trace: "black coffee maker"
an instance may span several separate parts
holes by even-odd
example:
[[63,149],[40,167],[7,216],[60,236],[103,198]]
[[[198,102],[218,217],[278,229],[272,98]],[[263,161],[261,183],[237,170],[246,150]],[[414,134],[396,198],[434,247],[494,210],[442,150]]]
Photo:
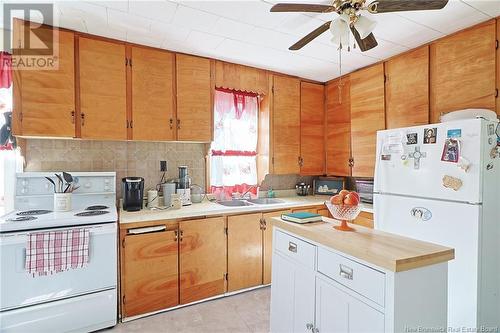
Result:
[[126,177],[122,179],[122,185],[123,205],[123,209],[127,211],[137,211],[141,210],[143,205],[144,187],[144,178],[140,177]]

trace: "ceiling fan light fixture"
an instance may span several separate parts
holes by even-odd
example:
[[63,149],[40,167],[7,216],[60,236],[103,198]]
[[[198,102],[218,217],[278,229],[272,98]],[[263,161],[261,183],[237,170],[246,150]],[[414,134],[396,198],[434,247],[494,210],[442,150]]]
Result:
[[332,35],[331,42],[336,45],[340,46],[341,44],[346,43],[349,37],[349,30],[348,23],[341,17],[340,17],[333,20],[330,25],[330,31]]
[[370,19],[364,16],[359,16],[356,21],[355,20],[354,26],[359,33],[362,40],[363,39],[364,39],[373,32],[377,24],[377,22]]

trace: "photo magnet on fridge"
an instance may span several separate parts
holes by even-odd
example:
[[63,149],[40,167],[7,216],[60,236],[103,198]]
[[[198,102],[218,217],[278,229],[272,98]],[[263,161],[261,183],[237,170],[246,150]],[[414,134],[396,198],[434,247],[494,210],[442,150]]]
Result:
[[461,138],[461,129],[449,129],[447,132],[447,138]]
[[441,160],[445,162],[448,162],[457,163],[459,159],[460,152],[460,148],[459,141],[456,139],[451,138],[447,138],[444,145]]
[[413,145],[418,143],[418,133],[408,133],[407,136],[407,145]]
[[426,144],[435,144],[437,141],[437,128],[425,128],[424,131],[424,138],[423,143]]

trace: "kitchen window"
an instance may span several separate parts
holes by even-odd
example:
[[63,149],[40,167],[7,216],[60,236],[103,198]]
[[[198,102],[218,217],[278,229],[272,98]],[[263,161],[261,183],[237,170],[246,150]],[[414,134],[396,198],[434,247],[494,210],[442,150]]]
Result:
[[[259,99],[258,94],[220,88],[216,88],[214,101],[214,138],[210,151],[210,192],[216,194],[217,199],[229,199],[234,192],[243,193],[253,186],[257,185],[257,154]],[[251,193],[256,193],[256,189],[252,189]]]

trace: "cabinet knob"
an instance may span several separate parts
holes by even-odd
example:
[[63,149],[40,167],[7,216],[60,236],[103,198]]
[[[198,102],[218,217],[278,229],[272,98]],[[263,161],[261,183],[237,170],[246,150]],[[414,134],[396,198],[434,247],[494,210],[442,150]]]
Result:
[[177,129],[178,129],[182,128],[180,126],[180,119],[177,119]]
[[81,113],[81,126],[84,126],[85,122],[85,114],[83,113]]
[[289,246],[288,249],[290,252],[297,253],[297,244],[293,243],[294,242],[289,242]]
[[173,118],[170,118],[169,123],[170,129],[173,129]]
[[339,264],[339,270],[340,268],[339,274],[340,276],[349,280],[353,280],[353,269],[345,265],[341,264]]
[[71,123],[74,124],[75,124],[75,111],[72,111],[70,112],[71,116]]

